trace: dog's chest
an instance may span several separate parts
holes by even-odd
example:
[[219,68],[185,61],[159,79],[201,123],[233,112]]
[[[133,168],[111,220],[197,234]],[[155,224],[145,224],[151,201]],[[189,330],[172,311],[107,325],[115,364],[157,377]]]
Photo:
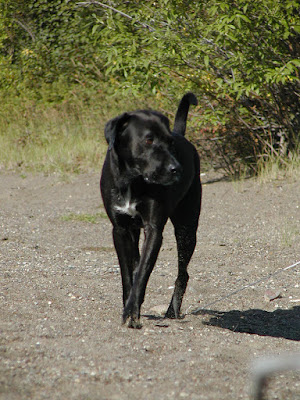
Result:
[[137,201],[132,198],[131,190],[132,189],[128,188],[124,195],[121,195],[117,196],[117,202],[114,207],[117,212],[121,214],[125,214],[130,216],[134,218],[135,217],[139,215],[139,213],[136,208],[137,206]]

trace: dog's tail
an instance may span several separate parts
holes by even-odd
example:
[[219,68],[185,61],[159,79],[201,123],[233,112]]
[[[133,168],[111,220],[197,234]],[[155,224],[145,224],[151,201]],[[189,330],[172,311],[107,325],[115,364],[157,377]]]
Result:
[[183,97],[180,102],[175,118],[173,133],[178,134],[184,136],[186,128],[186,125],[187,117],[190,105],[197,105],[198,103],[196,96],[191,92],[187,92]]

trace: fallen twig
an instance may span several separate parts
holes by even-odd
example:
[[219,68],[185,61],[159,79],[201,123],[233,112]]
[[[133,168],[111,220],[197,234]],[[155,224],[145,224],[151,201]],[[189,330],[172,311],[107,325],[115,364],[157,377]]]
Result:
[[247,288],[254,286],[263,281],[268,280],[282,272],[286,271],[295,267],[298,265],[300,265],[300,261],[297,262],[287,267],[281,268],[275,272],[261,278],[242,287],[222,297],[207,304],[192,311],[191,314],[195,315],[199,314],[205,309],[207,309],[207,307],[211,306],[225,299],[229,298],[238,293],[239,293]]

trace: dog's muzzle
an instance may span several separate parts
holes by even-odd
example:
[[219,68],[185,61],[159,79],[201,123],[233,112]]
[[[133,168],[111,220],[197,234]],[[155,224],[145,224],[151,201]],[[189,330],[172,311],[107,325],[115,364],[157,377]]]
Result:
[[173,163],[168,164],[163,170],[157,171],[153,173],[150,175],[146,175],[145,174],[144,179],[146,183],[154,184],[158,184],[166,186],[168,186],[179,182],[182,176],[182,168],[180,164],[176,162],[176,163],[171,162]]

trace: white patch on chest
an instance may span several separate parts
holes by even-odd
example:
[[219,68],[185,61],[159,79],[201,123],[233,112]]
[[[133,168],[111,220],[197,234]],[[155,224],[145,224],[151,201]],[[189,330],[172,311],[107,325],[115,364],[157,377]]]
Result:
[[139,215],[138,211],[136,210],[137,202],[133,201],[131,197],[131,191],[129,187],[124,197],[120,202],[120,204],[114,206],[115,210],[120,213],[122,214],[126,214],[132,217],[137,217],[135,216]]

